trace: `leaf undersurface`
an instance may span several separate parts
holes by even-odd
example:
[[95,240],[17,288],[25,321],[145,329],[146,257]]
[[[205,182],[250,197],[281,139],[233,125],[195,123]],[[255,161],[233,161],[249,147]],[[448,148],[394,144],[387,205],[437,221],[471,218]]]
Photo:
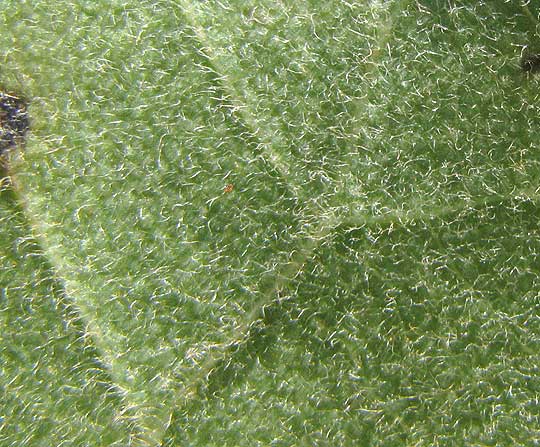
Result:
[[527,445],[540,436],[538,401],[539,218],[538,78],[519,69],[523,48],[536,46],[537,11],[531,6],[474,2],[412,1],[363,2],[193,1],[59,2],[9,2],[0,14],[1,83],[28,98],[31,128],[23,151],[10,157],[11,186],[1,191],[0,354],[0,441],[6,445],[260,446],[325,445]]

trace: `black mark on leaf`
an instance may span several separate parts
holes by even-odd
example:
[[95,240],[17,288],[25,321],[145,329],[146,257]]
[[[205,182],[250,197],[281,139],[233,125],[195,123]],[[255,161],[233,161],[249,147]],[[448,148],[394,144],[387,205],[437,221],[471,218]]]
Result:
[[7,151],[22,142],[29,125],[29,121],[27,112],[26,103],[23,99],[17,96],[0,91],[0,156],[4,155]]
[[536,54],[528,53],[523,56],[520,63],[521,67],[524,72],[535,73],[540,72],[540,54]]

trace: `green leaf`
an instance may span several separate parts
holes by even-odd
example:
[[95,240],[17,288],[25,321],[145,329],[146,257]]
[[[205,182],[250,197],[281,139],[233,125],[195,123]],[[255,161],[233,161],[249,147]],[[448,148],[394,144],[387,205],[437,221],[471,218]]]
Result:
[[[60,0],[54,4],[9,1],[1,14],[0,54],[4,65],[1,82],[28,97],[31,128],[23,151],[11,155],[9,168],[18,205],[4,193],[2,288],[17,298],[3,299],[2,325],[11,329],[23,303],[40,311],[23,314],[19,336],[6,335],[0,384],[5,395],[0,440],[31,445],[349,445],[524,445],[539,436],[538,395],[538,237],[540,159],[534,127],[538,119],[538,78],[519,69],[523,49],[535,52],[538,11],[525,5],[402,1],[376,2],[251,2],[71,2]],[[32,262],[21,262],[16,240],[33,241],[24,253]],[[17,428],[16,413],[36,422]],[[42,325],[49,345],[32,335]],[[35,365],[43,365],[42,380]]]

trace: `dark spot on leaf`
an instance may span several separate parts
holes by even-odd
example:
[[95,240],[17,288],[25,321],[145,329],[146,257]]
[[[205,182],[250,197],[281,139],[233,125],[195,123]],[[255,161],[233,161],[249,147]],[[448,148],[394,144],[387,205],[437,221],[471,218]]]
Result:
[[15,146],[22,141],[29,126],[28,114],[27,113],[26,102],[20,97],[0,91],[0,156],[4,155],[7,151]]
[[520,63],[521,67],[524,72],[535,73],[540,71],[540,54],[525,54],[522,58]]

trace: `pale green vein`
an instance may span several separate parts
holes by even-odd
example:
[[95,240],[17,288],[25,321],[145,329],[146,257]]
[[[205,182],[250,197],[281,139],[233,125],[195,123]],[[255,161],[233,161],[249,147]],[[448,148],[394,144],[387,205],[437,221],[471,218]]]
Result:
[[[341,226],[347,220],[340,207],[316,208],[310,201],[304,213],[304,217],[316,223],[306,229],[296,250],[286,260],[280,259],[275,263],[279,266],[275,272],[274,281],[264,294],[262,298],[255,303],[250,311],[245,316],[228,343],[212,350],[205,362],[201,365],[198,373],[192,378],[191,383],[180,392],[177,405],[183,406],[191,399],[196,398],[197,389],[206,379],[216,365],[227,357],[229,347],[244,343],[249,337],[249,329],[255,322],[261,318],[261,310],[270,303],[279,298],[279,292],[285,290],[292,280],[301,276],[305,265],[312,258],[319,246],[331,236],[335,229]],[[256,130],[254,134],[261,137],[267,151],[263,154],[275,167],[280,174],[288,180],[288,185],[297,198],[302,198],[304,193],[300,185],[291,184],[290,161],[286,159],[277,151],[272,148],[286,144],[283,136],[268,133],[263,126],[256,128],[249,105],[254,103],[255,94],[244,89],[242,96],[234,86],[234,82],[227,77],[217,63],[218,58],[214,57],[210,41],[202,27],[196,24],[197,11],[193,4],[183,2],[185,8],[200,41],[204,46],[204,50],[218,72],[224,87],[231,96],[235,98],[235,110],[249,127]],[[376,60],[390,35],[392,18],[387,14],[381,14],[384,23],[378,36],[381,42],[378,48],[372,52],[371,57]],[[380,12],[384,10],[384,6],[380,3],[374,7]],[[343,189],[343,184],[339,183],[339,188]]]

